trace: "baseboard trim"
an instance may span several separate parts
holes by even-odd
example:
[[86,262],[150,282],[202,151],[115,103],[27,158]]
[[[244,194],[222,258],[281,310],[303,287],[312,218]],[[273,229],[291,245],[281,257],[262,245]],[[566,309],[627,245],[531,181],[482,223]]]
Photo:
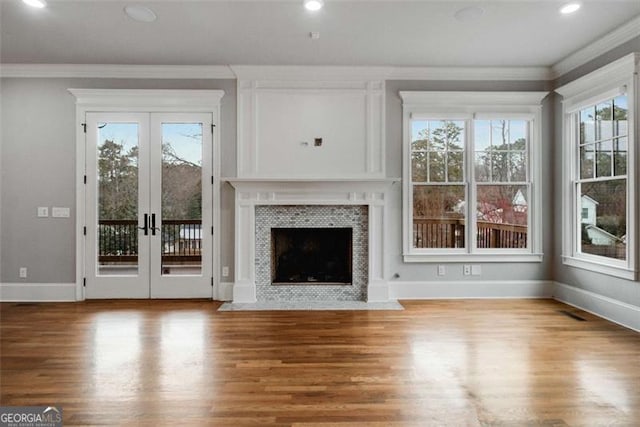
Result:
[[533,298],[552,298],[554,282],[543,280],[490,281],[445,281],[407,282],[389,281],[389,296],[391,300],[398,299],[510,299]]
[[219,283],[216,294],[214,299],[221,301],[233,301],[233,292],[234,282],[223,282]]
[[611,298],[601,295],[569,285],[563,283],[555,282],[553,297],[556,300],[580,309],[635,331],[640,332],[640,307],[636,306]]
[[0,302],[76,302],[76,283],[0,283]]

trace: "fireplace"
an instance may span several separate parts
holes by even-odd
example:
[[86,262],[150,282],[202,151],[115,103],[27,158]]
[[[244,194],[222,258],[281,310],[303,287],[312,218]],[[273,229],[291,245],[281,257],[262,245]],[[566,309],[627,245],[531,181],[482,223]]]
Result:
[[352,242],[353,228],[271,228],[271,259],[272,285],[352,285]]
[[[357,301],[380,302],[389,300],[388,286],[385,269],[386,202],[388,198],[387,191],[395,179],[295,179],[239,178],[227,180],[235,187],[235,280],[232,291],[233,303],[276,302],[304,302]],[[351,229],[351,248],[344,243],[338,245],[345,254],[337,259],[350,266],[350,274],[319,274],[323,268],[314,267],[312,274],[305,271],[296,274],[306,279],[302,280],[292,274],[277,274],[277,268],[273,265],[283,253],[290,250],[288,240],[280,243],[272,235],[272,229],[303,229],[305,233],[312,229],[337,229],[334,233],[345,233],[344,229]],[[304,255],[304,242],[299,250]],[[326,263],[336,262],[329,259]]]

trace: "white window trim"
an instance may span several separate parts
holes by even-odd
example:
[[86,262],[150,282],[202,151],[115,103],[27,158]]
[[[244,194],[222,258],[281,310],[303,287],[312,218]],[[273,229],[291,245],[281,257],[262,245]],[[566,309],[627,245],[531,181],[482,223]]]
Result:
[[[543,258],[542,249],[542,230],[541,193],[538,188],[541,177],[541,129],[542,101],[549,92],[449,92],[401,91],[399,94],[403,101],[403,258],[405,262],[541,262]],[[532,197],[529,212],[530,237],[528,248],[524,250],[512,249],[475,249],[475,239],[467,238],[467,249],[414,249],[411,242],[412,225],[411,168],[410,156],[411,144],[410,121],[422,117],[454,119],[458,118],[467,120],[493,118],[530,120],[530,139],[529,143],[530,161],[530,177]],[[471,162],[467,160],[466,173],[467,178],[473,170]],[[464,185],[469,188],[470,179],[465,179]],[[474,224],[476,218],[469,218]],[[471,195],[467,191],[469,200]]]
[[[636,235],[638,228],[638,203],[640,198],[636,197],[638,157],[636,129],[640,129],[640,115],[637,111],[640,101],[640,88],[637,74],[640,69],[640,54],[633,53],[561,87],[555,90],[563,97],[562,106],[563,143],[562,202],[562,262],[566,265],[629,280],[638,280],[638,240]],[[578,214],[578,204],[574,179],[577,173],[578,159],[575,143],[577,138],[574,120],[575,115],[580,109],[614,97],[626,92],[628,101],[628,152],[627,181],[627,259],[624,261],[580,253],[578,227],[580,220]]]

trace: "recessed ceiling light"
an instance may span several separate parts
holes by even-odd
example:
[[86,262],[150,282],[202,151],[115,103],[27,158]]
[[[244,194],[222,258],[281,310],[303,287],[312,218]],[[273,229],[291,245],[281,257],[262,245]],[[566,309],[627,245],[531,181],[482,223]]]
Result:
[[577,2],[573,2],[563,5],[560,9],[560,13],[565,14],[570,14],[575,12],[581,8],[581,4]]
[[466,7],[459,10],[453,16],[459,21],[463,22],[467,22],[479,19],[484,13],[484,9],[478,6],[469,6],[471,7]]
[[44,8],[46,5],[46,1],[42,0],[22,0],[23,2],[24,3],[30,6],[37,8]]
[[322,8],[324,4],[323,0],[304,0],[304,5],[306,9],[312,11],[316,11]]
[[149,8],[144,6],[135,5],[133,6],[126,6],[124,9],[125,14],[135,21],[142,22],[153,22],[158,18],[154,11]]

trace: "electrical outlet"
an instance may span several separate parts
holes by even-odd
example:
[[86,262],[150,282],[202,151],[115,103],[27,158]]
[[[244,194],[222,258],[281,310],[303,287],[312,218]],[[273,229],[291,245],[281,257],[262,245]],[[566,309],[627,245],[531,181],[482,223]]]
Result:
[[27,278],[27,268],[25,267],[21,267],[19,270],[19,277],[22,278]]
[[472,275],[477,276],[481,275],[481,265],[472,265],[471,272]]
[[229,275],[229,267],[227,266],[223,266],[222,269],[222,276],[224,277],[228,277]]
[[437,269],[437,273],[439,276],[443,276],[446,275],[446,269],[445,265],[438,265]]
[[464,265],[463,268],[463,275],[471,275],[472,271],[472,269],[471,265]]
[[48,217],[49,215],[48,211],[48,207],[38,207],[37,210],[37,216],[40,217]]

